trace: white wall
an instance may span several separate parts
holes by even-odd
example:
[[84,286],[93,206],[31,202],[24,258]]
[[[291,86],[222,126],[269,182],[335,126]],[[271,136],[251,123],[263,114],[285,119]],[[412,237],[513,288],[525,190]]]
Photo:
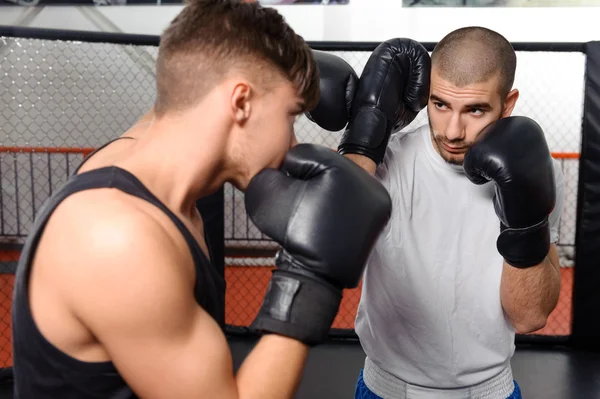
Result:
[[[402,7],[402,0],[351,0],[349,5],[289,5],[275,6],[286,18],[292,27],[307,40],[348,41],[381,41],[392,37],[405,36],[421,41],[436,41],[453,29],[468,25],[481,25],[497,30],[513,41],[562,42],[600,40],[600,33],[595,24],[600,16],[600,7],[524,7],[514,8],[506,7],[484,8],[475,7],[447,8]],[[29,21],[25,15],[32,9],[3,7],[0,16],[0,24],[7,25],[13,24],[52,28],[95,30],[117,30],[129,33],[159,34],[182,7],[181,6],[167,6],[58,7],[47,7],[35,10],[33,20]]]
[[[325,11],[325,22],[328,27],[324,40],[380,41],[393,37],[403,36],[426,42],[436,42],[449,32],[457,28],[469,25],[483,26],[499,31],[511,41],[586,41],[600,38],[600,31],[595,27],[600,13],[600,8],[575,7],[571,8],[510,8],[506,7],[484,8],[474,7],[448,8],[402,7],[400,0],[350,0],[351,4],[346,7],[337,7],[329,6]],[[293,12],[292,6],[278,8],[287,15]],[[303,33],[304,26],[297,26]]]

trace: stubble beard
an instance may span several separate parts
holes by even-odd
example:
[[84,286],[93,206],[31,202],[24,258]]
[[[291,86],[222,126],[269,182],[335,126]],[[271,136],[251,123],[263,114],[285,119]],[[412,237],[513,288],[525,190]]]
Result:
[[[437,137],[431,123],[431,121],[428,117],[429,128],[432,142],[434,145],[436,151],[447,164],[458,166],[462,166],[464,161],[464,154],[452,154],[448,152],[444,148],[441,143],[443,140],[442,136]],[[456,141],[452,142],[453,141],[444,140],[450,144],[455,144],[460,143]],[[460,148],[465,146],[463,142],[460,142],[461,143]]]

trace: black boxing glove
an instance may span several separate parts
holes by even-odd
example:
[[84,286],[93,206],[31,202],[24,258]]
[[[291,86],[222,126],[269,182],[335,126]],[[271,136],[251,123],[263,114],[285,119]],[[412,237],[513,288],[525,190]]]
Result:
[[391,133],[409,125],[423,108],[427,105],[430,88],[431,61],[427,50],[418,42],[408,39],[395,38],[384,42],[377,47],[371,55],[361,75],[352,106],[350,122],[341,139],[338,150],[342,154],[358,154],[369,157],[377,164],[382,162]]
[[352,162],[326,147],[310,144],[299,144],[289,151],[280,170],[265,169],[252,179],[245,193],[246,211],[258,229],[282,246],[276,257],[276,268],[273,272],[263,303],[251,328],[264,332],[270,332],[294,338],[309,345],[316,345],[325,340],[339,308],[343,289],[356,287],[360,280],[369,254],[379,234],[391,216],[391,197],[378,181]]
[[553,161],[542,128],[529,117],[515,116],[501,119],[487,126],[480,134],[465,155],[463,167],[468,178],[475,184],[483,184],[492,180],[495,184],[494,206],[501,223],[501,232],[497,241],[498,250],[508,264],[518,268],[527,268],[541,263],[548,253],[550,246],[550,231],[548,218],[555,205],[556,195]]
[[325,52],[313,50],[314,57],[316,61],[319,71],[320,83],[320,98],[315,108],[305,113],[308,119],[320,126],[320,127],[329,131],[340,131],[347,125],[350,115],[350,111],[358,80],[358,76],[354,70],[346,61],[339,57]]

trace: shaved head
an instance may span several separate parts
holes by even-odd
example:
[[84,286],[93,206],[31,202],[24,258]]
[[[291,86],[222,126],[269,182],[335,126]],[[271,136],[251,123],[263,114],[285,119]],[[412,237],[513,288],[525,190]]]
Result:
[[432,67],[441,78],[459,87],[486,82],[494,78],[498,80],[498,90],[500,95],[503,99],[510,91],[513,86],[516,66],[516,54],[510,42],[500,34],[489,29],[481,27],[465,27],[451,32],[440,41],[432,52]]

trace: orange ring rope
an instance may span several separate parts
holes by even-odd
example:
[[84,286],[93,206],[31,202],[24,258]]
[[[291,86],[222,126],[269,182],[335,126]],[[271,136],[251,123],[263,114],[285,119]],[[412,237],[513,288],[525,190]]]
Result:
[[[0,146],[0,153],[54,153],[65,154],[69,153],[80,154],[87,156],[96,149],[94,148],[59,147],[16,147]],[[580,153],[568,152],[552,152],[552,157],[556,159],[580,159]]]

